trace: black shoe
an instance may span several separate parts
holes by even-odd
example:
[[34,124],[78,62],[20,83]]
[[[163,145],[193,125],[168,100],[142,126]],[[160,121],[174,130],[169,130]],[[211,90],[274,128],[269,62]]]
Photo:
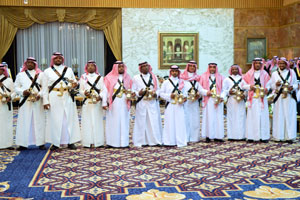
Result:
[[11,147],[9,147],[5,149],[9,150],[15,150],[15,148]]
[[286,142],[290,144],[293,144],[293,140],[287,140]]
[[39,148],[41,150],[46,150],[46,149],[45,145],[40,145]]
[[270,141],[268,140],[261,140],[262,143],[268,143]]
[[236,141],[233,139],[228,139],[228,141]]
[[248,143],[254,143],[254,140],[247,140]]
[[27,147],[19,146],[17,149],[18,151],[27,150],[28,148]]
[[214,139],[215,142],[224,142],[224,140],[220,139]]
[[205,141],[207,143],[209,143],[211,141],[210,138],[207,137]]
[[52,145],[50,149],[51,151],[59,149],[60,148],[54,145]]
[[76,150],[78,148],[74,145],[76,144],[68,144],[68,148],[74,150]]

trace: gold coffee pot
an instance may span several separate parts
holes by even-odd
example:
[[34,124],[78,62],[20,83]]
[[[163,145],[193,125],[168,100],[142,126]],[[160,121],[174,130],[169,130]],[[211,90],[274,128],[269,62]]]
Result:
[[210,97],[215,98],[217,97],[217,93],[216,86],[214,83],[212,90],[211,88],[211,92],[212,96]]
[[152,101],[150,100],[154,99],[153,94],[153,90],[152,90],[148,87],[146,87],[145,91],[146,93],[144,97],[144,100],[147,100]]
[[195,90],[193,89],[195,88],[192,88],[189,93],[188,98],[188,100],[192,101],[192,102],[196,100],[196,94],[197,94]]
[[235,95],[234,99],[235,98],[237,102],[239,102],[244,98],[242,98],[244,94],[243,91],[241,91],[239,87],[234,87],[232,90],[234,95]]
[[95,104],[99,101],[97,101],[98,96],[94,89],[93,88],[90,92],[90,96],[91,100],[89,103],[90,104]]
[[285,82],[282,87],[283,88],[282,93],[282,98],[287,98],[288,92],[289,94],[289,90],[288,87],[289,89],[289,84],[286,82]]
[[184,97],[182,93],[180,93],[178,99],[178,104],[183,104],[184,102]]
[[265,94],[265,89],[264,88],[259,86],[260,85],[255,85],[255,96],[252,98],[264,98]]
[[27,90],[31,93],[30,94],[28,98],[29,101],[32,102],[36,102],[37,100],[38,93],[37,93],[32,89],[34,88],[29,88],[29,90]]
[[265,88],[261,87],[259,89],[259,94],[261,98],[264,98],[265,94]]
[[7,99],[9,96],[6,92],[2,93],[0,91],[0,96],[1,102],[5,103],[7,100]]
[[172,102],[170,103],[174,104],[177,104],[178,102],[179,95],[177,90],[173,93],[175,96]]
[[135,101],[136,99],[136,98],[133,94],[132,90],[130,89],[126,90],[124,90],[124,92],[126,95],[126,99],[130,101]]

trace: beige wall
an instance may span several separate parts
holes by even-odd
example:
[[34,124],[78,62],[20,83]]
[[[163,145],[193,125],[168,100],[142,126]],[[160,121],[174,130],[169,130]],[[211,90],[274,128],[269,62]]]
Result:
[[250,66],[246,64],[247,56],[247,38],[255,38],[266,37],[267,41],[267,56],[270,58],[275,55],[279,56],[283,56],[288,58],[292,58],[300,55],[300,3],[294,3],[287,6],[280,8],[245,9],[235,9],[234,18],[234,62],[238,64],[243,68],[243,72],[247,71]]

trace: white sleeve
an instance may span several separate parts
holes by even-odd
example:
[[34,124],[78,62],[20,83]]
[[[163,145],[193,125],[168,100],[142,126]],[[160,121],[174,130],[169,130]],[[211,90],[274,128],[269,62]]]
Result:
[[167,89],[168,83],[169,80],[165,80],[162,85],[162,86],[160,90],[160,97],[165,100],[169,102],[171,101],[171,93],[167,93]]
[[104,79],[105,78],[101,77],[100,82],[99,80],[101,90],[100,95],[100,96],[102,99],[102,106],[107,106],[107,100],[108,92],[106,87],[104,83]]
[[43,105],[45,105],[49,104],[49,94],[48,81],[48,77],[45,72],[44,75],[42,79],[42,87]]

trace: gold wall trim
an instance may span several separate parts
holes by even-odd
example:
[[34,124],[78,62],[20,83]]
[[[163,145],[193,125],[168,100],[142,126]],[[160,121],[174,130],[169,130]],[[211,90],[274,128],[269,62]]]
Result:
[[100,8],[104,7],[119,8],[275,8],[282,7],[284,0],[25,0],[29,3],[24,5],[24,0],[0,0],[0,6],[20,6],[43,7],[87,7]]
[[287,24],[279,26],[235,26],[234,29],[238,29],[243,28],[241,29],[250,28],[255,28],[253,29],[262,28],[282,28],[289,27],[295,25],[300,25],[300,22],[295,22],[293,23]]
[[286,6],[297,3],[300,3],[300,0],[284,0],[283,2],[283,6]]

